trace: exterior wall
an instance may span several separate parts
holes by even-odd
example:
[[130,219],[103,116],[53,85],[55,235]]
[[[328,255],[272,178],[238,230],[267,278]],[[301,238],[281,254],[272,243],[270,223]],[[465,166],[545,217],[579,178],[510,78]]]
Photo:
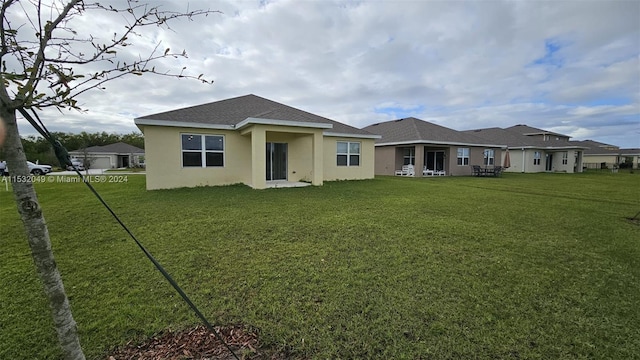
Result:
[[[576,162],[575,158],[576,158],[575,150],[567,150],[567,151],[563,151],[547,152],[546,154],[553,156],[552,161],[552,167],[551,172],[559,172],[574,173],[574,169],[577,167],[580,172],[580,166],[576,166]],[[563,164],[563,154],[566,152],[567,154],[567,164]]]
[[[374,177],[375,159],[374,139],[331,137],[324,137],[323,151],[324,163],[324,181],[338,180],[370,179]],[[337,141],[360,142],[361,146],[360,162],[360,166],[337,166]]]
[[[490,149],[494,150],[494,166],[501,166],[502,162],[501,152],[501,148],[485,147],[459,146],[452,146],[446,154],[446,160],[448,164],[447,175],[458,176],[468,176],[472,175],[472,165],[477,165],[484,166],[484,152],[486,149]],[[465,165],[458,165],[458,156],[457,154],[458,148],[469,148],[469,164]]]
[[[520,173],[525,172],[529,173],[534,172],[544,172],[545,167],[544,158],[544,152],[541,150],[537,150],[541,152],[541,158],[540,165],[533,165],[534,153],[536,150],[529,149],[525,149],[509,148],[511,167],[503,171],[508,172],[518,172]],[[504,151],[501,157],[504,162]]]
[[[145,142],[145,156],[148,190],[183,187],[227,185],[237,183],[244,183],[259,189],[266,186],[266,142],[287,143],[287,181],[309,181],[316,185],[322,185],[322,180],[361,179],[374,178],[374,139],[323,137],[323,129],[265,125],[254,125],[241,131],[150,126],[143,127]],[[182,167],[181,137],[183,133],[224,136],[224,167]],[[347,141],[361,143],[360,166],[336,166],[337,141]]]
[[[375,155],[376,159],[375,172],[376,175],[394,175],[396,170],[401,169],[403,162],[403,156],[402,149],[408,147],[415,147],[415,166],[416,176],[422,176],[422,170],[425,165],[425,153],[435,151],[444,153],[444,169],[447,175],[458,176],[466,176],[472,174],[471,165],[483,164],[484,156],[484,151],[488,147],[454,146],[447,146],[423,144],[408,144],[410,145],[388,146],[380,146],[375,148]],[[459,148],[469,148],[469,165],[457,165],[457,152]],[[490,148],[494,150],[494,160],[497,166],[501,160],[500,155],[500,148]]]
[[[251,137],[241,136],[237,131],[150,126],[145,126],[143,129],[145,142],[146,182],[148,190],[170,188],[215,185],[224,185],[236,183],[250,183],[251,175]],[[213,135],[223,135],[225,143],[223,167],[182,167],[181,133]]]
[[[521,149],[514,149],[510,148],[509,151],[510,158],[510,162],[511,166],[508,168],[504,169],[504,172],[523,172],[522,151]],[[502,157],[502,163],[504,163],[504,159],[506,151],[502,151],[501,159]]]
[[[566,173],[582,172],[582,152],[578,151],[578,159],[576,164],[576,150],[572,149],[566,150],[568,156],[566,165],[562,163],[564,151],[545,151],[541,149],[524,149],[509,148],[511,167],[503,171],[507,172],[534,173],[547,171],[546,164],[547,155],[553,155],[551,172],[568,172]],[[541,156],[539,165],[534,165],[534,156],[536,151],[540,152]],[[505,151],[502,151],[501,159],[504,161]]]
[[[545,152],[542,150],[538,150],[526,149],[524,150],[525,158],[525,162],[523,166],[524,172],[529,173],[546,172],[545,167],[546,167],[545,160]],[[534,165],[534,160],[536,151],[540,152],[540,162],[538,165]]]
[[396,169],[395,163],[402,163],[402,159],[398,160],[397,157],[396,147],[392,146],[385,146],[383,147],[375,147],[375,169],[374,171],[375,175],[394,175]]
[[585,154],[584,156],[583,154],[583,163],[596,164],[606,163],[610,166],[613,164],[617,164],[618,162],[618,156],[617,154],[607,155],[589,155]]

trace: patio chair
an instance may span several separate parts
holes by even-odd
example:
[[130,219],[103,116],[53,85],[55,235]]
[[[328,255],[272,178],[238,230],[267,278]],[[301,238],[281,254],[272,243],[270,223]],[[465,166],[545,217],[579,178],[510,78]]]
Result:
[[395,175],[400,176],[414,176],[414,169],[413,165],[403,165],[401,170],[397,170],[395,171]]
[[481,176],[482,172],[482,168],[478,165],[472,165],[472,171],[473,171],[472,175],[475,176]]
[[446,171],[444,170],[436,170],[434,173],[435,176],[446,176]]
[[408,164],[410,165],[407,165],[408,168],[407,173],[408,173],[407,176],[415,176],[415,174],[414,165]]
[[436,175],[433,173],[436,171],[428,169],[425,165],[423,168],[422,176],[432,176]]

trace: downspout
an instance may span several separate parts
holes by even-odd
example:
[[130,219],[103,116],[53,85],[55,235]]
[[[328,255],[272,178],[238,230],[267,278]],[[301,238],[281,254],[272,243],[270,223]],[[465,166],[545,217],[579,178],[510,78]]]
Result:
[[525,173],[526,162],[525,161],[525,150],[526,149],[522,148],[522,173]]

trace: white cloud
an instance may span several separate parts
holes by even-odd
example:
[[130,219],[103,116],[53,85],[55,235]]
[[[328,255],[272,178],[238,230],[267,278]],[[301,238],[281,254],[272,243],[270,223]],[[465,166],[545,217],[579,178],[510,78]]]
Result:
[[[173,31],[152,28],[135,38],[136,46],[127,56],[149,53],[159,40],[163,47],[187,51],[189,59],[169,59],[158,63],[158,68],[178,71],[185,65],[192,74],[215,80],[214,85],[154,76],[132,77],[107,84],[107,91],[83,95],[80,100],[89,111],[85,114],[45,111],[47,123],[60,129],[127,132],[135,129],[132,117],[252,93],[359,127],[390,119],[392,115],[379,112],[382,106],[422,110],[415,116],[457,129],[465,129],[497,126],[504,127],[522,123],[548,129],[565,129],[573,136],[614,136],[619,146],[638,146],[638,125],[640,118],[640,3],[628,1],[552,2],[510,1],[470,2],[418,1],[305,2],[293,1],[252,2],[248,1],[190,1],[188,7],[218,9],[223,13],[172,24]],[[118,17],[111,15],[97,18],[82,18],[78,26],[85,34],[123,29]],[[186,10],[184,1],[157,1],[166,9]],[[558,46],[551,55],[546,46],[550,41]]]

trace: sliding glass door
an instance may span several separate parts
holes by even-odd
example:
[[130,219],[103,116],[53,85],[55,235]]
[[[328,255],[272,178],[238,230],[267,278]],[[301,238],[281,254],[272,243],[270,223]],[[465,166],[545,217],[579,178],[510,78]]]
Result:
[[271,142],[266,144],[266,181],[275,180],[287,180],[287,143],[275,143]]
[[444,151],[427,151],[425,154],[425,164],[428,170],[440,171],[444,170]]

